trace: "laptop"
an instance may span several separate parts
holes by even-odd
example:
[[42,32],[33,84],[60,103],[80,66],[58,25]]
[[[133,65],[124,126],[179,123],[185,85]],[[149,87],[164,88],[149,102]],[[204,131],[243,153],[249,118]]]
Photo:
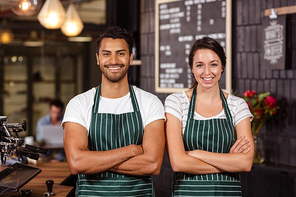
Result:
[[45,143],[46,146],[62,146],[63,148],[63,139],[64,131],[61,126],[62,125],[44,125],[42,126],[41,127],[41,138]]

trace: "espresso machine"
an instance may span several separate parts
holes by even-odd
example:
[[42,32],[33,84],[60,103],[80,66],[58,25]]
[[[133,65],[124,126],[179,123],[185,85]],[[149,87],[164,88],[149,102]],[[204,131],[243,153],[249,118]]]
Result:
[[0,172],[0,195],[17,191],[23,186],[40,173],[41,169],[27,165],[27,158],[38,160],[39,158],[39,154],[46,154],[47,150],[43,148],[38,147],[26,144],[24,144],[24,139],[19,137],[19,133],[26,130],[26,121],[23,121],[23,123],[7,123],[7,116],[0,116],[0,137],[1,159],[1,165],[5,166],[8,160],[14,158],[15,162],[11,165],[7,165],[7,166],[4,170]]

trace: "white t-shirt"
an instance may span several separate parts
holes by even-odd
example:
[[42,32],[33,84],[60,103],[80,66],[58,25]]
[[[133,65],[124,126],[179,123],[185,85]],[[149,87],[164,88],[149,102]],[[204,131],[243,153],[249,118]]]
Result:
[[[90,127],[92,108],[93,107],[96,90],[97,89],[93,88],[89,90],[72,98],[67,105],[62,123],[63,124],[66,122],[72,122],[77,123],[84,126],[88,131]],[[156,120],[161,119],[165,119],[164,112],[164,108],[162,103],[157,96],[140,89],[134,86],[132,86],[134,90],[140,110],[143,123],[144,127],[150,123]],[[131,100],[130,93],[120,98],[113,99],[105,98],[101,96],[100,99],[98,113],[107,113],[118,114],[130,112],[134,112]]]
[[[187,96],[185,92],[184,91],[182,92],[174,93],[170,95],[166,98],[164,108],[165,106],[165,113],[169,113],[173,115],[177,118],[182,122],[182,130],[184,134],[184,132],[187,120],[189,107],[190,103]],[[233,125],[235,126],[242,120],[246,118],[251,117],[252,121],[253,117],[245,100],[239,97],[229,94],[228,93],[227,103],[232,116],[233,121]],[[204,120],[216,118],[222,119],[226,119],[226,116],[223,109],[218,115],[211,117],[207,118],[203,117],[195,111],[194,114],[194,119],[199,120]]]

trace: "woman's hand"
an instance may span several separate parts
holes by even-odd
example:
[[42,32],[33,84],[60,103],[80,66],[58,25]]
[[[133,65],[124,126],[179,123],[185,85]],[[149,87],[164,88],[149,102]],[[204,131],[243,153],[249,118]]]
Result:
[[250,150],[251,145],[250,140],[245,138],[245,136],[242,136],[238,138],[231,148],[229,152],[230,153],[248,153]]

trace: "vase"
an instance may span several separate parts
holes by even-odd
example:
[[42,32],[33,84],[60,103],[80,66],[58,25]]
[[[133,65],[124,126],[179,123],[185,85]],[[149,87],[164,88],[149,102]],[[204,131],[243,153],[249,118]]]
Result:
[[253,135],[254,145],[254,154],[253,163],[258,164],[260,164],[264,162],[264,152],[262,144],[263,146],[263,144],[261,140],[255,135]]

